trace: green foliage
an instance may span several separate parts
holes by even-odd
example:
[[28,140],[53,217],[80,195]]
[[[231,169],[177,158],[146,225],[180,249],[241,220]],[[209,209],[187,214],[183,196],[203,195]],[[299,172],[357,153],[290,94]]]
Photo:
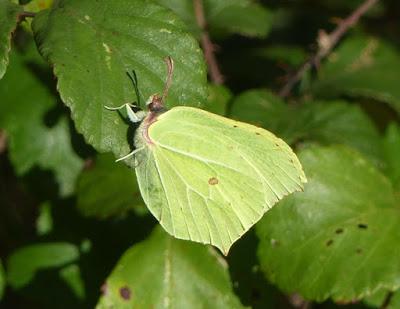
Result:
[[[203,5],[204,7],[204,14],[210,29],[217,35],[227,35],[232,33],[236,33],[252,37],[264,37],[269,33],[272,22],[272,17],[270,12],[264,7],[251,0],[205,0]],[[195,10],[193,1],[169,0],[155,0],[159,3],[172,10],[185,21],[189,30],[198,35],[201,30],[196,22]]]
[[17,25],[18,17],[19,13],[23,10],[19,6],[12,3],[8,0],[0,0],[0,80],[5,73],[9,60],[9,53],[11,46],[11,36]]
[[[127,102],[136,102],[141,99],[141,105],[151,95],[162,91],[166,74],[164,58],[171,55],[175,62],[174,85],[171,89],[167,101],[168,106],[185,104],[190,105],[198,105],[206,100],[206,88],[205,71],[200,49],[196,41],[184,31],[184,26],[177,17],[167,10],[148,1],[142,0],[133,2],[121,0],[111,2],[104,0],[96,2],[73,0],[71,1],[58,1],[50,11],[43,11],[34,19],[33,26],[36,41],[43,56],[52,64],[54,73],[58,80],[57,88],[63,101],[70,109],[77,128],[84,136],[87,142],[100,151],[113,151],[119,158],[129,152],[130,147],[126,135],[126,125],[118,114],[108,111],[104,106],[118,106]],[[141,98],[135,98],[134,88],[126,73],[136,70]]]
[[72,147],[71,137],[68,119],[63,115],[61,104],[53,92],[53,83],[45,84],[41,78],[46,78],[47,69],[36,51],[30,46],[24,55],[15,51],[11,56],[11,66],[0,84],[0,93],[2,93],[2,103],[0,107],[0,126],[5,129],[9,139],[10,158],[18,175],[24,174],[36,166],[46,170],[53,171],[59,185],[61,195],[71,194],[74,190],[76,179],[82,167],[83,163]]
[[[329,54],[304,72],[287,97],[280,97],[281,90],[311,56],[328,43],[329,33],[366,0],[274,1],[245,0],[0,0],[0,308],[84,309],[89,308],[313,308],[400,308],[400,159],[400,1],[377,1],[338,41]],[[170,56],[175,64],[172,76],[168,74],[165,57]],[[111,111],[104,107],[120,107],[130,101],[134,115],[124,108]],[[168,77],[172,77],[168,93],[159,100],[151,94],[163,95]],[[135,155],[118,162],[114,161],[138,149]],[[219,69],[223,79],[214,78]],[[226,256],[208,244],[219,247]],[[158,109],[164,102],[166,109]]]
[[60,267],[75,261],[79,258],[79,250],[75,245],[68,243],[43,243],[39,244],[36,244],[24,247],[15,251],[9,258],[7,262],[7,275],[8,283],[15,289],[20,289],[29,283],[34,277],[36,272],[42,269]]
[[299,155],[309,181],[303,193],[295,194],[289,197],[265,216],[257,226],[260,243],[258,253],[261,265],[267,277],[286,292],[298,292],[306,298],[321,301],[329,297],[339,301],[349,301],[359,299],[382,288],[393,289],[397,288],[400,271],[400,264],[397,256],[391,253],[400,240],[398,208],[399,204],[389,180],[358,154],[345,148],[336,146],[327,148],[315,147],[302,151]]
[[77,189],[77,206],[82,215],[87,216],[94,216],[100,218],[106,218],[112,216],[118,216],[126,214],[127,211],[136,209],[143,204],[139,191],[135,175],[132,171],[122,164],[116,164],[112,155],[108,154],[98,156],[92,166],[82,173],[79,179]]
[[227,270],[227,264],[214,249],[189,242],[173,239],[158,227],[147,240],[132,247],[122,257],[103,286],[103,294],[97,308],[148,308],[152,306],[162,308],[242,308],[240,302],[233,293]]
[[305,102],[301,105],[289,106],[283,102],[280,98],[265,90],[249,90],[236,97],[232,104],[230,116],[234,118],[261,126],[269,130],[282,137],[291,144],[295,144],[305,140],[311,142],[316,142],[322,144],[334,144],[338,143],[351,146],[363,153],[379,166],[383,166],[382,142],[378,132],[371,119],[363,112],[361,108],[343,101],[319,101]]
[[386,173],[391,180],[397,192],[400,192],[400,163],[399,159],[400,155],[400,126],[396,123],[392,123],[388,126],[383,142],[383,150],[386,158],[387,164],[386,169]]
[[363,96],[389,103],[400,114],[400,89],[397,82],[400,78],[400,71],[392,69],[400,66],[400,57],[396,48],[383,40],[375,37],[355,36],[349,38],[333,53],[329,57],[327,62],[322,66],[318,73],[320,78],[312,85],[312,91],[315,95],[325,97],[331,97],[340,94],[346,94],[352,96]]
[[203,108],[213,113],[218,114],[223,116],[226,115],[228,105],[233,96],[230,90],[227,88],[221,85],[216,85],[210,84],[208,90],[209,90],[208,94],[208,98]]

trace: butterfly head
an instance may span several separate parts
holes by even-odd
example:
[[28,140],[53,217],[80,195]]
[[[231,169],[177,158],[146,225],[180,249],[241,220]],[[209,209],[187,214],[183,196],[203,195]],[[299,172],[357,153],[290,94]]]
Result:
[[163,97],[161,97],[157,94],[155,94],[150,96],[146,103],[146,105],[148,109],[151,113],[159,113],[165,110],[164,101],[163,102]]

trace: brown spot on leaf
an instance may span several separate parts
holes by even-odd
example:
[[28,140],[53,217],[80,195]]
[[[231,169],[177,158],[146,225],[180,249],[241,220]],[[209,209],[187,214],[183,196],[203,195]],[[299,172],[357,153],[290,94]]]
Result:
[[333,244],[333,240],[331,239],[326,242],[326,246],[328,246],[328,247],[332,245]]
[[107,283],[103,283],[100,288],[100,290],[103,295],[107,295],[108,291],[108,287]]
[[124,300],[129,300],[131,297],[131,289],[130,291],[129,287],[125,286],[119,289],[120,295]]
[[356,251],[357,254],[361,254],[362,253],[362,249],[361,248],[357,248]]
[[344,229],[342,228],[338,228],[335,232],[336,234],[340,234],[344,232]]
[[239,127],[237,125],[233,125],[234,129],[235,128]]
[[258,132],[254,133],[257,135],[261,135],[262,134]]
[[368,227],[368,225],[363,223],[361,223],[357,225],[359,227],[357,228],[363,229],[367,229]]
[[213,177],[209,179],[208,182],[210,185],[215,185],[219,183],[217,182],[219,182],[217,178]]

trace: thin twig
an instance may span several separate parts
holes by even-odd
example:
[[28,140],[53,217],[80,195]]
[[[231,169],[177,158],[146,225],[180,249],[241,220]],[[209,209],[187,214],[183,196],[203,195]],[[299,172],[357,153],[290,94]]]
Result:
[[193,0],[195,14],[197,23],[201,30],[201,44],[208,67],[210,77],[212,81],[216,84],[223,84],[224,80],[223,76],[220,71],[216,58],[214,53],[215,49],[213,44],[206,29],[207,29],[207,25],[204,14],[203,0]]
[[317,53],[309,58],[299,69],[288,81],[284,86],[278,94],[282,97],[287,97],[290,93],[292,89],[301,79],[305,72],[314,66],[318,65],[322,59],[326,57],[332,50],[336,45],[345,33],[353,26],[357,23],[361,16],[367,12],[372,6],[376,4],[379,0],[366,0],[363,4],[358,7],[355,11],[345,19],[341,21],[335,30],[329,34],[329,35],[322,31],[319,34],[318,42],[319,44],[319,49]]
[[36,16],[36,13],[32,12],[28,12],[24,11],[18,14],[18,21],[20,22],[24,20],[28,17],[32,18]]
[[393,292],[389,291],[386,295],[385,298],[379,308],[380,309],[387,309],[390,304],[391,300],[393,296]]

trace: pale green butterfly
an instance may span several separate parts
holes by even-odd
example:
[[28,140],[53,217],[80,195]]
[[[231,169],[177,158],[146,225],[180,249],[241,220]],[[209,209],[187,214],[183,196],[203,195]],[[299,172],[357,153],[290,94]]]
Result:
[[174,237],[216,246],[226,255],[233,243],[254,225],[269,209],[286,195],[303,189],[306,178],[297,157],[286,143],[271,133],[261,128],[213,114],[197,108],[181,106],[167,110],[163,104],[172,80],[173,60],[167,57],[168,75],[162,97],[157,94],[151,96],[147,103],[148,111],[135,113],[129,104],[110,109],[114,110],[126,107],[131,122],[142,122],[134,135],[135,150],[116,161],[127,159],[134,155],[139,163],[135,169],[141,194],[149,210],[157,219],[165,230]]

